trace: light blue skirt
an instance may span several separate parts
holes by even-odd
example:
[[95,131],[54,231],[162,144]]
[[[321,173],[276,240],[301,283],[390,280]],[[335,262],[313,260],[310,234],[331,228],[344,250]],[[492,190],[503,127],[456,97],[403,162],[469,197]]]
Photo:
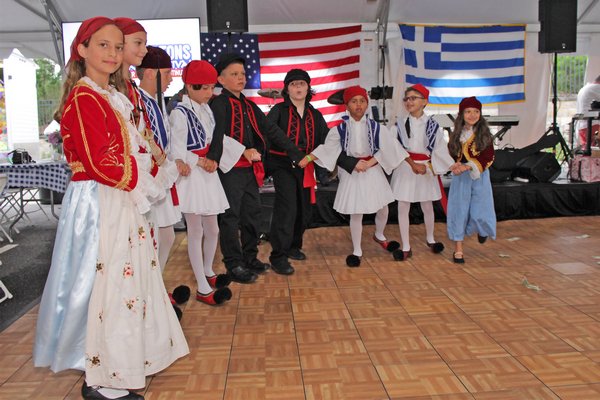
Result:
[[51,266],[44,290],[39,310],[33,356],[35,367],[49,367],[55,372],[67,369],[85,370],[85,344],[89,301],[94,282],[98,254],[99,230],[98,182],[91,181],[75,181],[70,183],[64,196],[53,252]]
[[473,180],[467,172],[457,175],[453,175],[448,198],[447,223],[447,230],[449,239],[453,241],[463,241],[465,236],[469,236],[475,233],[496,239],[496,216],[494,206],[493,195],[488,168],[486,169],[477,180]]

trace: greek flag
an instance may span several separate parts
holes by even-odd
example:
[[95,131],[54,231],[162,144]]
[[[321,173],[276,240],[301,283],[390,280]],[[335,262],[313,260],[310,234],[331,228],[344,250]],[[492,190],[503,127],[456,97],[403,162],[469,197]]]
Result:
[[404,43],[405,81],[407,87],[420,82],[430,90],[430,103],[440,105],[458,104],[463,97],[475,96],[485,104],[521,101],[525,100],[524,63],[525,25],[503,25],[464,27],[442,26],[420,26],[401,24],[400,29]]

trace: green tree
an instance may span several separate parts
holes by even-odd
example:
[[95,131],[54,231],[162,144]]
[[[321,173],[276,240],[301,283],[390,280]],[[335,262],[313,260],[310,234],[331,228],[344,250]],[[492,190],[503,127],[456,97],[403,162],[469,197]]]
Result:
[[42,128],[52,120],[52,116],[59,102],[61,93],[62,77],[60,72],[56,72],[56,65],[53,61],[46,59],[34,59],[38,67],[36,74],[36,82],[38,101],[38,122],[41,128]]
[[61,76],[59,72],[55,72],[55,64],[51,61],[47,59],[34,59],[39,69],[36,71],[37,87],[37,94],[39,99],[50,100],[59,99],[61,87]]

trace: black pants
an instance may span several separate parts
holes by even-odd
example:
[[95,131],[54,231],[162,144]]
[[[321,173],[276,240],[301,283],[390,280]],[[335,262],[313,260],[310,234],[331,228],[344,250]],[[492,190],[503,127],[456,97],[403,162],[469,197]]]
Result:
[[311,206],[310,201],[310,190],[303,187],[303,170],[299,168],[283,167],[275,167],[270,170],[274,183],[275,195],[269,239],[272,245],[271,262],[287,258],[287,254],[290,249],[302,247],[304,232],[310,221]]
[[220,245],[225,266],[228,270],[238,266],[243,266],[257,257],[259,234],[259,223],[261,219],[261,205],[257,182],[252,168],[234,168],[227,173],[218,172],[230,206],[224,213],[220,214],[218,219],[220,232]]

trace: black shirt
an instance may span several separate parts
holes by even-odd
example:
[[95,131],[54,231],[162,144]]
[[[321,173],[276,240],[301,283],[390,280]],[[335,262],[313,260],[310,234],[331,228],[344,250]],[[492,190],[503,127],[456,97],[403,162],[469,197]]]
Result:
[[[287,152],[292,161],[297,162],[301,160],[305,154],[299,150],[296,146],[279,127],[268,119],[263,112],[254,102],[247,100],[243,94],[238,98],[226,89],[223,89],[220,95],[215,98],[209,103],[215,119],[215,127],[211,144],[207,157],[212,160],[219,161],[222,154],[223,146],[223,135],[232,136],[232,125],[233,113],[230,98],[241,101],[242,109],[242,121],[244,133],[241,143],[247,148],[254,148],[261,153],[264,160],[268,150],[268,146],[272,145]],[[247,108],[246,101],[248,102],[256,119],[257,128],[260,132],[256,132],[250,122],[249,111]],[[266,143],[262,141],[260,134],[266,141]]]

